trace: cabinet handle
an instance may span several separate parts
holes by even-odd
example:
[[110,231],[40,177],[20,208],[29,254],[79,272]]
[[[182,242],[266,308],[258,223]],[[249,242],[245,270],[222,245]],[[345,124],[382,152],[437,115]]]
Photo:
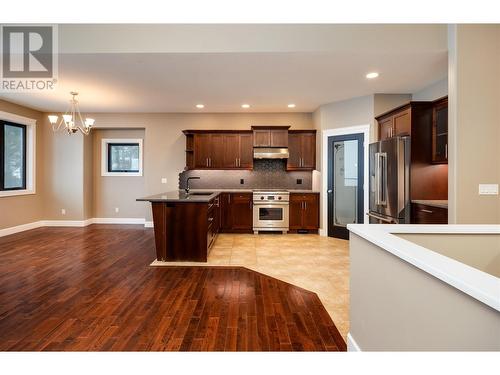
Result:
[[209,160],[210,159],[206,158],[206,166],[209,167]]
[[445,158],[447,161],[448,157],[448,144],[445,144]]
[[422,212],[428,213],[432,214],[434,212],[432,210],[422,209],[419,210]]
[[307,210],[307,202],[304,202],[304,210]]

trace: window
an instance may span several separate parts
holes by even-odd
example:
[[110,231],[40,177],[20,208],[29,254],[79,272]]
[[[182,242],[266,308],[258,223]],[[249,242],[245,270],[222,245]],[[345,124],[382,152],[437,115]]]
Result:
[[0,190],[20,190],[26,188],[26,126],[2,121],[0,123]]
[[36,120],[6,112],[0,111],[0,198],[8,196],[31,194],[35,194],[36,151]]
[[102,161],[101,176],[142,176],[142,139],[102,139]]

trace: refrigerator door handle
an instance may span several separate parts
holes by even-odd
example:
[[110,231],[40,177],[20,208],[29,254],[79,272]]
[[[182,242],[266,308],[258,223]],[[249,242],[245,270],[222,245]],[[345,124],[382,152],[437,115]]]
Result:
[[375,174],[375,192],[374,190],[375,196],[375,205],[380,205],[380,153],[376,152],[374,156]]
[[393,219],[390,219],[374,214],[370,212],[366,214],[368,215],[368,216],[376,219],[385,222],[392,224],[398,223]]
[[379,167],[379,172],[381,169],[382,173],[382,177],[381,179],[379,175],[379,183],[380,181],[381,185],[379,188],[380,193],[379,202],[380,205],[385,206],[387,205],[387,153],[384,152],[379,154],[379,159],[381,162],[381,167]]

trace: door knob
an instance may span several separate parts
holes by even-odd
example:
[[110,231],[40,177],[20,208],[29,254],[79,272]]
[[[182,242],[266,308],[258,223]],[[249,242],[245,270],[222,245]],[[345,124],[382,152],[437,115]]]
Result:
[[331,190],[327,190],[327,193],[332,193],[334,191],[330,189]]

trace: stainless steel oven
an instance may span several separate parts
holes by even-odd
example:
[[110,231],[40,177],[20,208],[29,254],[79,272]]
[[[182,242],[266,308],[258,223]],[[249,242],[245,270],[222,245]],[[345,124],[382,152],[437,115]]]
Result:
[[289,193],[286,191],[273,191],[268,190],[264,191],[253,191],[253,229],[255,233],[262,231],[279,231],[286,233],[289,228]]

